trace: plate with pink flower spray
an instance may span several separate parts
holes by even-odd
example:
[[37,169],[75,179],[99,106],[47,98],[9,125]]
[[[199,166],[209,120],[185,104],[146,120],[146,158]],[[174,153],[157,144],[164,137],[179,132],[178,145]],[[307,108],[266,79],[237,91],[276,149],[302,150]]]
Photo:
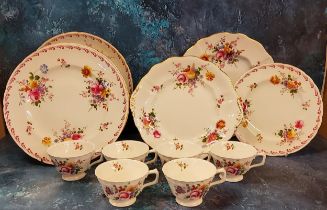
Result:
[[131,97],[130,103],[135,123],[142,137],[147,144],[155,148],[163,141],[176,140],[174,139],[192,141],[204,146],[220,140],[229,140],[233,135],[237,125],[239,124],[242,118],[242,111],[238,103],[238,97],[229,78],[214,64],[195,57],[172,57],[152,67],[147,75],[143,77]]
[[293,153],[305,147],[315,136],[321,124],[323,109],[321,97],[319,90],[310,77],[301,70],[293,66],[285,64],[276,63],[263,65],[254,68],[242,76],[240,80],[235,84],[235,88],[240,97],[241,102],[244,115],[244,119],[237,129],[235,134],[240,141],[251,144],[260,151],[272,156],[281,156]]
[[231,78],[233,84],[247,71],[256,66],[262,64],[272,63],[274,62],[272,58],[260,43],[252,39],[245,35],[240,33],[235,33],[237,34],[222,32],[224,33],[217,33],[205,38],[201,39],[193,46],[187,50],[184,56],[195,56],[207,61],[213,62],[215,64]]
[[98,153],[106,144],[116,140],[124,127],[128,115],[129,95],[122,76],[114,65],[104,55],[93,49],[82,45],[74,44],[58,44],[45,47],[31,54],[20,63],[13,72],[7,84],[4,96],[4,115],[9,132],[16,143],[31,157],[48,164],[52,164],[50,159],[46,152],[48,147],[59,142],[68,141],[88,140],[94,143]]

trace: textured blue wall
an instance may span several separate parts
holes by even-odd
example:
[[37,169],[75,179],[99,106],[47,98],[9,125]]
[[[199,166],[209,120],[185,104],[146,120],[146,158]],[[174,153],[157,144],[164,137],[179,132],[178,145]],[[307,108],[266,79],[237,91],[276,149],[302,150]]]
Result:
[[83,31],[93,33],[102,37],[116,46],[126,58],[132,70],[135,85],[152,65],[161,61],[170,56],[182,55],[187,49],[199,39],[214,33],[224,31],[244,33],[261,42],[277,62],[284,62],[300,67],[313,77],[319,87],[322,83],[324,59],[324,51],[326,43],[327,0],[305,0],[301,1],[293,0],[268,0],[264,1],[246,0],[222,0],[218,1],[208,0],[186,0],[175,1],[161,0],[157,1],[145,0],[74,0],[0,0],[0,67],[1,73],[0,90],[3,94],[5,84],[15,66],[26,56],[33,51],[43,42],[52,36],[62,32],[75,31]]

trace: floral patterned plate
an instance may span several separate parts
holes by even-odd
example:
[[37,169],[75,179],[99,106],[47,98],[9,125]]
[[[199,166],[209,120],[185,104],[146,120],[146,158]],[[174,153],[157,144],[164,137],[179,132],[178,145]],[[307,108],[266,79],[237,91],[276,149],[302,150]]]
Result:
[[64,33],[53,37],[42,44],[39,49],[45,46],[48,46],[53,44],[64,43],[73,43],[82,44],[92,48],[100,52],[110,59],[113,63],[119,70],[125,81],[131,95],[133,88],[133,83],[130,70],[127,63],[124,58],[116,48],[105,40],[97,36],[88,33],[82,32],[67,32],[69,33]]
[[48,146],[63,141],[84,139],[93,142],[96,146],[96,151],[100,152],[103,146],[116,140],[124,127],[128,114],[128,92],[122,77],[117,69],[105,56],[93,49],[82,45],[74,44],[59,44],[45,47],[31,54],[20,64],[16,67],[7,84],[4,97],[4,107],[5,119],[9,132],[15,141],[28,155],[45,163],[51,164],[50,158],[46,153]]
[[262,45],[258,42],[254,40],[243,34],[237,33],[235,34],[223,32],[225,33],[218,33],[205,38],[201,39],[193,46],[187,50],[184,56],[196,56],[200,58],[214,63],[231,78],[233,84],[247,71],[253,67],[262,64],[272,63],[274,62],[272,58],[266,51]]
[[264,152],[268,155],[275,156],[285,155],[296,152],[306,146],[316,134],[320,126],[322,118],[323,112],[321,97],[318,89],[310,77],[298,68],[289,65],[276,63],[263,65],[254,68],[247,73],[235,84],[235,88],[241,99],[244,116],[244,120],[236,131],[236,135],[240,141],[251,144],[260,151]]
[[200,144],[203,146],[218,140],[229,140],[232,136],[236,127],[240,122],[242,118],[242,112],[238,103],[238,98],[231,82],[227,75],[222,72],[214,64],[195,57],[174,57],[152,67],[148,74],[143,78],[134,92],[131,97],[131,107],[135,123],[144,141],[155,149],[161,142],[175,139],[192,141]]

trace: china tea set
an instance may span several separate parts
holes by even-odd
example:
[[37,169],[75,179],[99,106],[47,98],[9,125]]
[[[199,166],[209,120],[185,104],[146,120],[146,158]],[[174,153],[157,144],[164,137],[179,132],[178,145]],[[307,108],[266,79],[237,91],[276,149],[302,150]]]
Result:
[[[150,170],[148,165],[157,162],[158,156],[162,164],[162,171],[178,204],[189,207],[197,206],[201,204],[205,195],[212,186],[226,182],[238,182],[242,180],[245,173],[252,168],[264,165],[267,156],[285,156],[303,148],[314,138],[321,124],[323,108],[319,90],[310,77],[301,70],[288,64],[276,63],[260,43],[243,34],[219,33],[200,40],[193,46],[187,50],[183,57],[173,57],[153,66],[134,89],[130,70],[124,58],[115,47],[103,39],[91,34],[80,32],[71,32],[58,35],[48,40],[18,65],[10,77],[6,87],[3,104],[4,114],[7,127],[13,139],[21,149],[30,156],[46,164],[53,164],[64,180],[71,181],[82,179],[90,167],[96,164],[95,174],[111,204],[118,207],[131,206],[143,189],[159,182],[159,173],[157,169]],[[130,108],[136,126],[144,142],[132,140],[116,141],[126,124]],[[154,174],[154,179],[148,183],[146,179],[150,174]],[[234,134],[240,141],[229,141]],[[258,157],[262,157],[260,163],[252,163]]]

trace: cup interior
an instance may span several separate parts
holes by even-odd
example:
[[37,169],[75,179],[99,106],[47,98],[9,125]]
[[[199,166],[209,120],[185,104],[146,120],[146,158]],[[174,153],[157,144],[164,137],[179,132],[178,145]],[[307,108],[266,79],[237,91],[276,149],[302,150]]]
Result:
[[113,160],[105,162],[96,167],[95,174],[98,179],[109,182],[128,182],[137,180],[147,175],[147,174],[149,170],[148,166],[144,163],[136,160],[128,159],[119,159],[117,160]]
[[193,157],[201,154],[202,152],[202,147],[199,145],[195,143],[188,141],[177,140],[175,141],[169,141],[163,142],[158,146],[157,151],[160,155],[162,155],[166,157],[175,158],[180,158]]
[[208,161],[196,158],[182,158],[180,159],[175,159],[168,162],[163,166],[162,170],[165,176],[169,178],[177,181],[186,182],[196,182],[205,180],[213,177],[216,173],[216,168],[213,164]]
[[149,151],[149,146],[143,142],[130,140],[126,140],[124,141],[120,141],[109,144],[104,147],[102,151],[103,155],[110,158],[115,159],[134,158],[143,155]]
[[95,146],[93,143],[82,140],[77,140],[79,141],[69,141],[57,143],[51,146],[47,149],[47,152],[50,156],[60,158],[71,158],[76,157],[83,156],[92,152],[94,152],[95,148]]
[[210,153],[217,156],[226,158],[235,159],[240,159],[252,157],[256,155],[257,154],[257,150],[252,146],[248,144],[242,142],[232,141],[220,141],[222,142],[217,142],[213,145],[211,146]]

